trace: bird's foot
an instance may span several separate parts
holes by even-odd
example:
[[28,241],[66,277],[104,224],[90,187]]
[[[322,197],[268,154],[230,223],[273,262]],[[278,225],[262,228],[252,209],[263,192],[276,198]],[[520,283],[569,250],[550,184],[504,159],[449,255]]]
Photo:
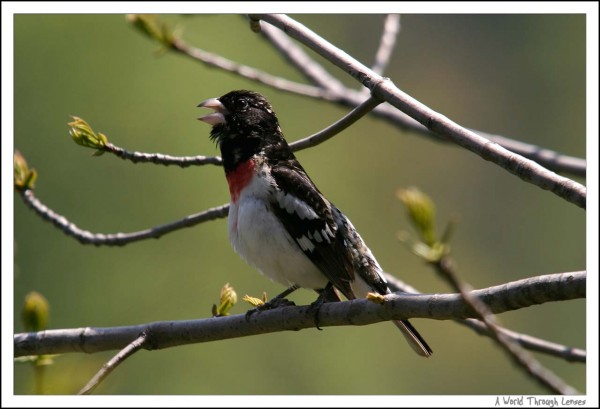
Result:
[[307,315],[312,315],[314,320],[315,326],[318,330],[323,330],[320,327],[320,320],[319,316],[320,310],[323,305],[328,302],[332,302],[339,299],[336,294],[331,283],[327,283],[329,284],[324,289],[319,291],[319,296],[314,302],[310,304],[307,310]]
[[296,304],[292,301],[288,300],[284,298],[275,298],[261,305],[251,309],[246,312],[246,319],[248,320],[252,314],[268,310],[279,308],[286,306],[293,306]]
[[296,304],[294,302],[286,299],[285,297],[300,287],[294,285],[272,299],[268,301],[263,304],[251,309],[246,312],[246,321],[255,313],[278,308],[288,306],[293,306]]

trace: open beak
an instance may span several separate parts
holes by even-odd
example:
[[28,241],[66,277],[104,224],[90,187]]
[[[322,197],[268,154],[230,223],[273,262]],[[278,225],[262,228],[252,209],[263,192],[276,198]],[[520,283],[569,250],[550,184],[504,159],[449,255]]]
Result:
[[201,102],[197,107],[208,108],[213,109],[215,112],[209,114],[198,118],[200,120],[209,124],[213,126],[219,124],[225,123],[225,116],[223,115],[227,113],[226,109],[223,105],[217,98],[212,98]]

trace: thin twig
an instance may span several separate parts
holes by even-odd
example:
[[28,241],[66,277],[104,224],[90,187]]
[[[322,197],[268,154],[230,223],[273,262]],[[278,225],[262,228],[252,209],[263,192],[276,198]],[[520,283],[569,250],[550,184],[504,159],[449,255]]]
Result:
[[63,216],[53,211],[36,198],[32,190],[28,189],[19,192],[26,204],[45,220],[52,223],[67,235],[74,238],[83,244],[87,244],[113,246],[121,246],[133,242],[143,240],[150,238],[159,238],[164,235],[173,231],[187,227],[191,227],[203,222],[226,217],[229,209],[229,204],[225,204],[214,208],[208,209],[202,212],[190,215],[178,221],[135,232],[127,233],[118,233],[110,234],[94,233],[80,228]]
[[184,168],[186,167],[210,164],[220,166],[222,165],[222,161],[220,157],[216,156],[192,156],[178,157],[157,153],[148,153],[132,151],[128,151],[111,143],[105,143],[104,151],[113,154],[121,159],[128,160],[134,163],[149,163],[165,165],[165,166],[174,165]]
[[334,94],[339,94],[345,92],[347,88],[343,83],[328,72],[325,68],[306,53],[297,43],[293,41],[280,30],[270,25],[263,25],[261,33],[286,59],[295,68],[309,80],[320,88],[326,90]]
[[396,42],[397,36],[400,30],[400,15],[396,14],[388,14],[385,19],[383,31],[380,41],[379,47],[377,51],[372,69],[376,73],[382,75],[390,61],[393,50]]
[[289,144],[293,151],[296,151],[315,146],[326,141],[344,130],[370,112],[382,102],[372,96],[366,100],[355,108],[350,112],[339,120],[322,130],[310,136]]
[[[496,143],[508,150],[532,160],[545,167],[553,171],[567,173],[577,176],[585,177],[587,164],[585,159],[574,157],[555,151],[524,142],[498,135],[492,134],[477,130],[469,129],[473,132],[487,139],[492,142]],[[450,143],[449,140],[433,133],[424,126],[401,111],[388,104],[382,104],[373,111],[373,115],[387,120],[394,124],[400,128],[411,132],[415,132],[421,135],[432,139],[437,142]],[[363,93],[352,90],[348,90],[339,96],[334,102],[351,107],[357,106],[364,97]]]
[[[587,355],[585,350],[577,348],[568,347],[564,345],[545,340],[540,338],[510,330],[496,325],[498,330],[513,341],[517,343],[524,348],[533,351],[564,359],[565,361],[574,362],[585,363]],[[491,336],[491,332],[484,323],[476,319],[467,319],[463,320],[456,320],[457,323],[464,325],[472,329],[480,335]]]
[[508,356],[522,369],[545,388],[554,393],[565,395],[569,395],[578,394],[577,390],[570,386],[548,369],[544,367],[530,354],[505,334],[497,325],[495,317],[492,313],[491,309],[479,299],[473,296],[472,290],[469,285],[462,283],[458,278],[454,270],[452,261],[449,256],[444,256],[439,261],[432,263],[438,273],[454,290],[459,292],[464,301],[476,312],[477,318],[481,320],[491,332],[491,336]]
[[172,49],[205,64],[210,67],[215,67],[230,72],[265,85],[296,94],[327,99],[327,92],[320,88],[288,80],[249,66],[243,65],[220,56],[191,46],[180,39],[174,40]]
[[79,391],[79,395],[84,395],[89,394],[119,365],[125,361],[125,360],[143,347],[147,341],[147,332],[144,331],[133,341],[120,351],[100,369],[90,381]]
[[[50,330],[34,333],[14,334],[14,357],[19,356],[79,352],[89,353],[122,348],[143,331],[149,329],[152,334],[152,349],[159,349],[189,344],[207,342],[291,330],[314,328],[314,316],[309,306],[289,306],[254,314],[248,320],[245,314],[195,320],[160,322],[131,326],[107,328],[88,328]],[[319,308],[320,327],[351,325],[367,325],[387,320],[413,318],[425,318],[443,320],[470,318],[477,316],[459,294],[391,294],[386,296],[383,304],[374,303],[366,299],[328,303]],[[493,311],[497,313],[518,309],[551,301],[561,301],[585,297],[586,273],[564,273],[537,277],[472,292],[473,296],[492,306]],[[533,294],[530,298],[521,299],[521,303],[515,304],[513,292]]]
[[363,85],[371,90],[372,94],[388,102],[425,126],[433,132],[471,151],[484,159],[494,163],[525,181],[552,192],[558,196],[585,209],[587,189],[578,183],[558,175],[548,170],[536,163],[507,150],[464,128],[419,102],[399,89],[389,80],[382,77],[301,24],[285,15],[265,14],[252,16],[261,19],[274,25],[315,51],[353,77]]
[[[564,359],[570,362],[577,362],[586,363],[586,351],[578,348],[574,348],[538,338],[530,335],[521,333],[504,328],[498,327],[506,336],[511,338],[514,342],[518,342],[521,346],[529,350],[538,352]],[[386,279],[390,288],[394,292],[404,292],[414,294],[423,294],[413,287],[407,284],[393,275],[388,273],[384,273]],[[491,332],[489,331],[484,323],[476,319],[456,319],[455,322],[468,327],[480,335],[491,336]],[[586,274],[582,271],[580,272],[564,273],[567,274]]]

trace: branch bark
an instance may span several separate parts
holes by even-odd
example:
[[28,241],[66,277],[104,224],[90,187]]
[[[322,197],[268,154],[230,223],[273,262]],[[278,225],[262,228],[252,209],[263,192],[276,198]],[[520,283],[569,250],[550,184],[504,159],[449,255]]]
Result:
[[[576,362],[585,363],[587,356],[586,351],[578,348],[568,347],[564,345],[542,339],[526,334],[521,333],[504,328],[500,328],[506,336],[511,338],[520,345],[528,350],[542,353],[563,359],[570,362]],[[418,290],[399,279],[395,276],[388,273],[384,273],[390,289],[394,292],[401,292],[417,294],[422,294]],[[491,333],[484,323],[476,319],[458,319],[454,321],[459,324],[463,325],[471,329],[480,335],[491,337]]]
[[24,202],[37,214],[45,220],[50,222],[68,236],[73,237],[82,244],[87,244],[113,246],[121,246],[133,242],[144,240],[151,238],[159,238],[166,234],[179,229],[195,226],[200,223],[226,217],[229,210],[229,204],[225,204],[199,213],[187,216],[180,220],[170,223],[135,232],[125,233],[112,233],[108,234],[100,233],[94,233],[80,228],[63,216],[57,213],[41,202],[30,189],[26,189],[19,192]]
[[[151,342],[144,345],[145,349],[160,349],[182,345],[242,337],[267,333],[314,328],[314,315],[309,306],[295,306],[280,308],[251,315],[247,320],[245,314],[223,317],[181,321],[157,322],[132,326],[104,328],[86,328],[51,330],[34,333],[21,333],[14,336],[14,357],[30,355],[82,352],[90,353],[123,348],[145,331],[149,331]],[[367,325],[392,319],[425,318],[440,320],[472,318],[478,316],[464,301],[459,294],[436,294],[426,295],[404,294],[389,294],[382,305],[364,299],[324,304],[321,308],[319,318],[320,327],[351,325]],[[501,313],[547,302],[585,298],[586,272],[574,272],[534,277],[485,289],[473,291],[472,295],[483,302],[495,313]]]

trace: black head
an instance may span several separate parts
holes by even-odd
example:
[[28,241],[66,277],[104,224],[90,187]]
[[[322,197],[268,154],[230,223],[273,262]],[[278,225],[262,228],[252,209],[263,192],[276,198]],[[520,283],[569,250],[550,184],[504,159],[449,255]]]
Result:
[[198,119],[212,125],[210,137],[219,145],[226,167],[232,168],[238,163],[262,152],[266,153],[274,149],[291,152],[283,137],[276,115],[272,107],[265,97],[256,92],[244,90],[237,90],[228,93],[218,98],[213,98],[204,101],[197,106],[212,109],[216,111]]

